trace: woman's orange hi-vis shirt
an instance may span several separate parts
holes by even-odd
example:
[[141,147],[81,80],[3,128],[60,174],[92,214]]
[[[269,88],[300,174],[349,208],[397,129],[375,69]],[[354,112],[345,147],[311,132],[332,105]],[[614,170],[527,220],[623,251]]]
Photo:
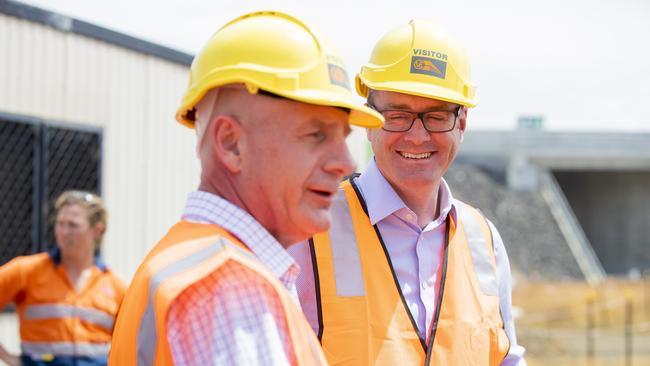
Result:
[[108,269],[98,257],[89,278],[79,291],[75,290],[60,262],[60,254],[57,248],[50,252],[18,257],[0,267],[0,308],[11,302],[15,303],[20,325],[22,359],[25,364],[49,364],[69,360],[74,364],[83,359],[83,364],[94,365],[105,365],[116,314],[125,292],[125,284]]

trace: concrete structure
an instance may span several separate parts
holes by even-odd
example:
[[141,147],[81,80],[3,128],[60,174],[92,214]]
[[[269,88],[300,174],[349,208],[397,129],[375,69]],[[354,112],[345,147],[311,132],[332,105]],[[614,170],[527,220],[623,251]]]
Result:
[[615,275],[625,275],[637,273],[650,269],[650,182],[650,134],[634,133],[565,133],[526,129],[512,131],[469,131],[460,152],[459,159],[503,174],[509,187],[513,190],[539,192],[546,201],[585,277],[591,281],[596,281],[605,273]]

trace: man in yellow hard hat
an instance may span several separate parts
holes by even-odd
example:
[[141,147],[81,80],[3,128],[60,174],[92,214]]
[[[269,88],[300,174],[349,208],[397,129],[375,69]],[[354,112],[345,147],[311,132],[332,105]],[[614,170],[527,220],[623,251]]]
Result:
[[506,251],[497,230],[478,210],[453,198],[443,176],[453,162],[467,125],[468,108],[477,104],[475,86],[471,83],[469,63],[461,48],[436,24],[423,21],[413,21],[382,36],[367,63],[356,77],[357,90],[371,107],[383,114],[385,121],[383,128],[368,129],[366,133],[375,155],[365,172],[344,182],[334,200],[330,230],[313,236],[309,242],[292,247],[290,251],[303,270],[298,281],[302,308],[321,341],[329,363],[339,365],[525,365],[523,348],[517,345],[511,307],[511,277]]
[[197,130],[197,152],[202,168],[199,189],[189,194],[182,218],[152,250],[139,268],[127,293],[118,316],[109,359],[110,365],[318,365],[326,363],[318,342],[299,308],[295,282],[299,269],[286,250],[288,246],[330,227],[329,209],[340,180],[352,172],[353,164],[344,141],[350,130],[349,124],[371,127],[381,126],[383,117],[378,113],[353,101],[343,66],[328,41],[294,17],[275,12],[258,12],[245,15],[230,22],[216,32],[191,64],[189,86],[176,116],[178,121]]

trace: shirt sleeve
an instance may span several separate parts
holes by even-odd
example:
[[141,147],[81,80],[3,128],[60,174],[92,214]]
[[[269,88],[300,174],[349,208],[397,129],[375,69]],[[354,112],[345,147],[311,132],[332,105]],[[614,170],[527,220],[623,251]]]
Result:
[[17,297],[26,286],[26,281],[27,277],[26,273],[27,269],[26,262],[28,261],[28,257],[17,257],[0,267],[0,309],[10,302],[15,302]]
[[507,355],[500,366],[527,366],[524,358],[525,348],[517,343],[515,327],[512,308],[512,279],[510,266],[507,254],[502,238],[494,225],[488,221],[492,234],[497,268],[497,277],[499,285],[499,290],[500,308],[504,324],[504,328],[510,342],[510,348]]
[[228,262],[209,276],[194,284],[178,296],[170,306],[167,321],[167,336],[175,365],[289,365],[294,363],[295,356],[290,342],[287,321],[279,298],[272,286],[252,270],[233,262]]

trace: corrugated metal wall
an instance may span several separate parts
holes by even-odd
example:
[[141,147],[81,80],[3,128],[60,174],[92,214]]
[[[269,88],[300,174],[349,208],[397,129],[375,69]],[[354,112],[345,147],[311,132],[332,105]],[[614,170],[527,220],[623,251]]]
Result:
[[0,32],[3,54],[0,60],[0,110],[4,111],[77,124],[101,127],[104,131],[102,185],[109,213],[109,227],[104,245],[104,255],[109,265],[128,280],[142,257],[178,216],[184,202],[184,193],[194,188],[198,181],[198,163],[193,155],[194,136],[192,131],[177,124],[172,117],[187,81],[187,67],[110,44],[17,18],[0,15]]
[[[64,122],[101,127],[103,131],[103,146],[102,187],[109,214],[109,227],[104,244],[104,256],[108,264],[127,281],[147,251],[179,216],[184,202],[185,193],[195,188],[198,182],[199,166],[194,156],[194,133],[174,122],[173,115],[187,81],[187,67],[110,44],[71,33],[62,32],[40,24],[0,14],[0,111],[26,115]],[[0,321],[0,341],[13,343],[16,333],[14,321]],[[6,345],[14,348],[18,343]]]

